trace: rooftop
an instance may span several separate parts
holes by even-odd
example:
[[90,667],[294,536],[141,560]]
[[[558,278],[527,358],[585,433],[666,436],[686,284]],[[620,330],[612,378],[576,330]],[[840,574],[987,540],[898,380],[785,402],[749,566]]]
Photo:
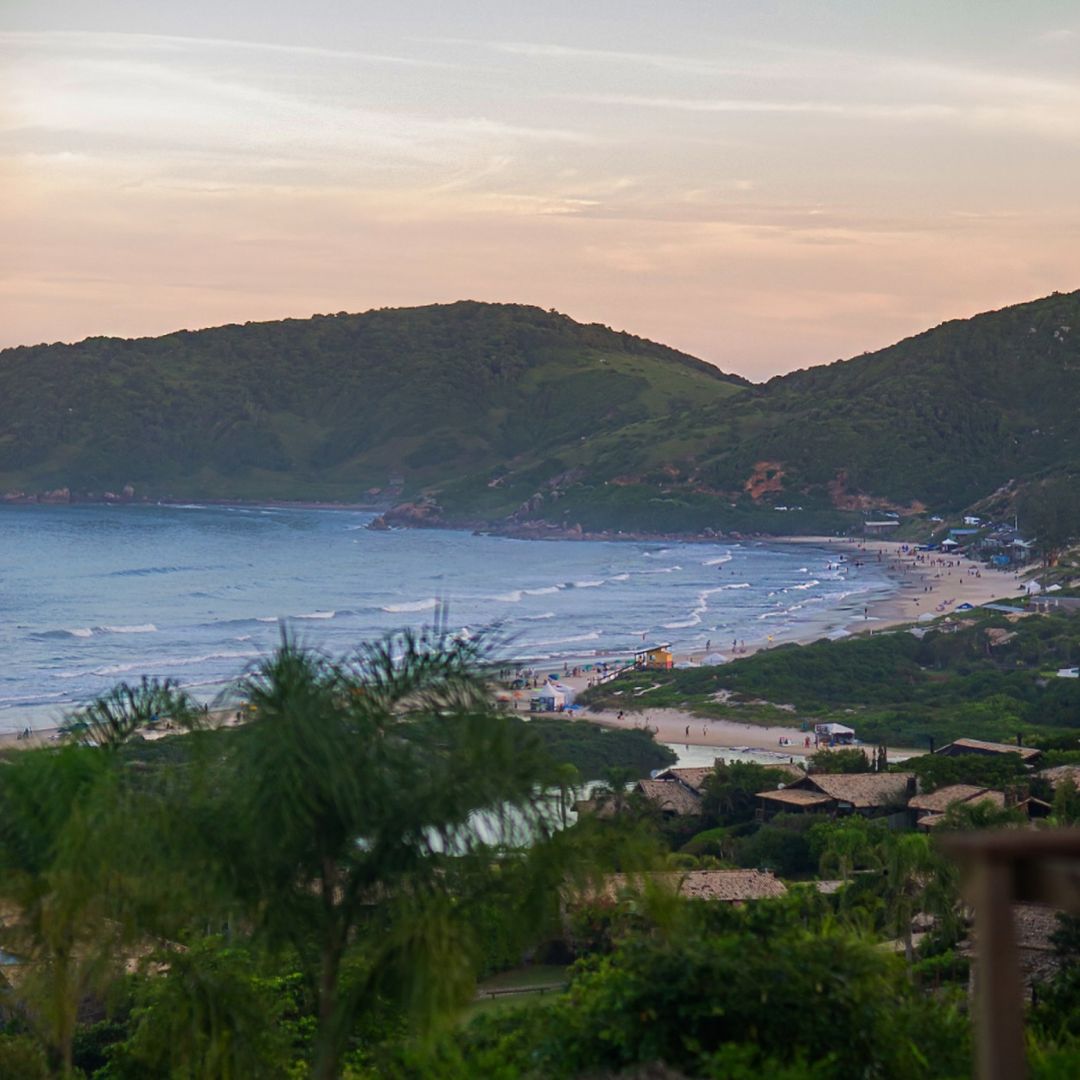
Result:
[[701,798],[678,780],[669,780],[653,779],[639,781],[634,788],[662,811],[682,815],[697,815],[701,813]]
[[656,780],[676,780],[695,791],[700,793],[707,777],[711,775],[714,771],[712,767],[677,767],[668,769],[656,776]]
[[1028,762],[1040,756],[1043,752],[1036,748],[1019,746],[966,738],[960,738],[938,749],[935,753],[943,753],[954,748],[963,751],[988,754],[992,753],[1003,754],[1012,753],[1019,754],[1023,761]]
[[997,805],[1004,806],[1004,793],[979,786],[964,784],[956,784],[943,787],[931,793],[917,795],[908,800],[908,806],[913,809],[931,811],[935,813],[944,813],[949,807],[961,803],[991,800]]
[[831,797],[823,793],[797,788],[786,788],[782,789],[759,792],[756,797],[789,805],[803,807],[824,805],[834,801]]
[[603,894],[613,899],[626,890],[639,891],[648,884],[667,889],[686,899],[721,901],[731,903],[784,896],[787,890],[783,883],[770,872],[757,870],[700,870],[696,871],[651,873],[631,876],[622,874],[609,875],[604,881]]
[[913,779],[914,774],[907,772],[891,773],[819,774],[810,775],[801,783],[811,785],[836,800],[849,803],[860,809],[906,803],[909,780]]
[[1066,764],[1052,767],[1041,770],[1037,775],[1048,780],[1051,786],[1055,788],[1061,782],[1070,777],[1075,785],[1080,789],[1080,765],[1070,765]]

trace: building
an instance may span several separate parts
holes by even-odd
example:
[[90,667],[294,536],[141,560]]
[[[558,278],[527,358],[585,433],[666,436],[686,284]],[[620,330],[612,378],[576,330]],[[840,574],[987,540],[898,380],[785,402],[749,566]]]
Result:
[[945,756],[958,756],[966,754],[992,755],[1018,754],[1025,765],[1034,765],[1042,755],[1042,751],[1038,749],[973,739],[961,738],[937,749],[935,753]]
[[713,774],[715,766],[709,767],[673,767],[658,773],[654,779],[665,781],[674,780],[679,782],[698,795],[703,794],[703,790],[706,779]]
[[963,804],[973,804],[987,802],[998,808],[1004,808],[1006,804],[1006,797],[1004,792],[969,784],[956,784],[943,787],[933,792],[916,795],[908,800],[908,809],[913,811],[915,827],[928,830],[940,824],[951,807]]
[[634,658],[634,666],[639,669],[646,670],[669,670],[673,668],[674,660],[669,643],[658,643],[635,651]]
[[889,535],[891,531],[899,527],[900,521],[896,519],[864,520],[863,527],[864,535],[869,536],[884,536]]
[[689,816],[697,816],[701,814],[702,799],[700,793],[677,779],[663,780],[658,778],[638,781],[633,790],[649,801],[664,817]]
[[904,807],[908,799],[916,793],[916,778],[911,772],[812,774],[780,789],[758,793],[758,820],[767,820],[779,813],[822,812],[837,815],[857,814],[869,817],[885,816]]
[[1056,791],[1058,785],[1065,780],[1070,779],[1076,787],[1080,790],[1080,765],[1060,765],[1041,770],[1037,775],[1048,781],[1052,789]]

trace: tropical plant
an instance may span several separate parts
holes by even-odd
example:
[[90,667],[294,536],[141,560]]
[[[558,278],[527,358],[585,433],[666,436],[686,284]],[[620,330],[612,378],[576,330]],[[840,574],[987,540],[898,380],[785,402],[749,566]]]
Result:
[[[273,951],[287,950],[310,983],[316,1018],[313,1076],[337,1077],[350,1029],[363,1005],[382,992],[396,995],[422,1022],[447,1010],[469,991],[475,947],[469,932],[469,909],[505,851],[530,847],[536,852],[550,831],[549,811],[541,790],[552,778],[492,705],[481,670],[483,645],[432,634],[400,634],[366,646],[344,661],[332,660],[288,640],[245,679],[239,693],[252,719],[227,748],[223,769],[227,783],[215,839],[243,917]],[[530,899],[525,882],[518,902]]]
[[890,929],[901,940],[908,965],[913,964],[915,955],[912,926],[915,915],[925,911],[949,923],[956,918],[957,902],[957,875],[953,864],[942,858],[926,834],[914,832],[887,835],[881,846],[881,855],[886,915]]
[[845,884],[857,868],[875,868],[881,865],[881,835],[879,830],[860,817],[850,817],[836,822],[820,823],[813,828],[814,838],[819,850],[819,870],[824,875],[837,875]]
[[0,946],[19,962],[19,979],[5,988],[6,1007],[24,1018],[48,1050],[54,1070],[65,1077],[72,1074],[72,1046],[80,1000],[107,984],[120,958],[120,946],[130,937],[108,885],[112,876],[105,860],[117,780],[108,758],[85,747],[69,746],[18,753],[0,769],[0,894],[7,911],[0,933]]

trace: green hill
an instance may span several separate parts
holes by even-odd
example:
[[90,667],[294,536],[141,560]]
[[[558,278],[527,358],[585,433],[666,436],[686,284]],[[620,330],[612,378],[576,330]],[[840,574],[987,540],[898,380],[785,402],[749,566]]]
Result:
[[664,346],[531,307],[467,303],[232,326],[140,340],[92,338],[75,345],[46,345],[0,351],[0,490],[36,491],[66,487],[79,494],[119,491],[128,482],[148,497],[323,499],[353,502],[400,475],[408,490],[493,467],[526,453],[546,457],[547,447],[696,405],[720,406],[747,383]]
[[[643,419],[559,450],[548,471],[581,479],[556,482],[556,500],[540,484],[532,501],[522,485],[503,480],[511,497],[502,500],[477,477],[465,478],[440,493],[444,504],[459,513],[581,523],[584,527],[695,531],[708,527],[783,533],[830,531],[850,524],[869,509],[952,514],[986,499],[1000,512],[1021,506],[1062,533],[1080,529],[1080,292],[1051,297],[941,326],[876,353],[776,378],[717,405],[706,403],[674,415]],[[517,474],[533,482],[532,463],[521,463]]]
[[1024,500],[1055,515],[1054,529],[1080,531],[1080,292],[1053,296],[938,327],[876,353],[787,375],[758,386],[661,345],[533,307],[472,302],[236,326],[136,340],[105,339],[0,351],[0,491],[69,488],[77,496],[134,485],[138,497],[360,500],[371,489],[416,502],[422,496],[428,521],[490,522],[524,530],[553,526],[673,532],[713,529],[772,532],[829,531],[849,526],[867,510],[952,513],[987,500],[1001,511]]

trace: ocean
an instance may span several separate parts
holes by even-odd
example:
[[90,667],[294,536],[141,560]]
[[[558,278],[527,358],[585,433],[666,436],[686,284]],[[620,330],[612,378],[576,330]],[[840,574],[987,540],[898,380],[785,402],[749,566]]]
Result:
[[642,642],[668,641],[680,652],[710,648],[727,656],[734,640],[748,643],[839,634],[873,600],[889,594],[893,587],[877,564],[854,567],[825,547],[758,542],[672,543],[577,541],[526,541],[451,531],[374,531],[366,528],[373,515],[351,510],[186,506],[8,506],[0,510],[0,730],[46,725],[118,682],[146,675],[175,678],[207,702],[280,640],[283,627],[303,642],[337,654],[393,629],[430,624],[441,604],[451,629],[474,634],[497,623],[507,640],[506,655],[555,671],[569,660],[627,657]]

